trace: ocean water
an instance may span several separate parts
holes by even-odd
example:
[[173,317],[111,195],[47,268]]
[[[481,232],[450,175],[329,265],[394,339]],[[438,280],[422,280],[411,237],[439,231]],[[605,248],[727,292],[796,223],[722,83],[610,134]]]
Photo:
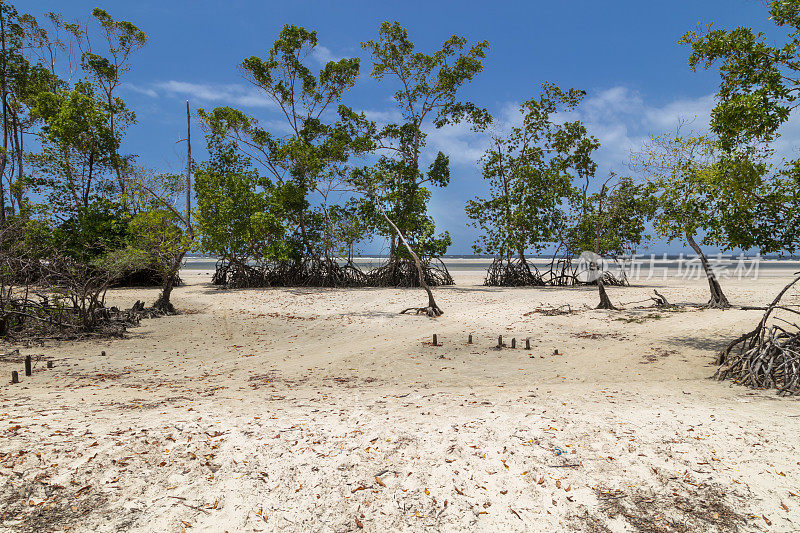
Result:
[[[641,256],[618,263],[608,262],[607,269],[611,271],[618,271],[623,267],[629,277],[635,279],[649,279],[667,276],[681,276],[690,277],[702,274],[702,268],[699,260],[693,255],[679,255],[654,254]],[[759,275],[782,274],[786,271],[795,272],[800,271],[800,260],[794,259],[767,258],[759,256],[729,256],[713,255],[708,258],[719,277],[757,278]],[[451,272],[470,272],[474,273],[486,271],[493,261],[491,257],[461,256],[446,256],[441,259]],[[213,272],[216,267],[217,258],[193,256],[186,259],[184,268],[188,270],[201,270]],[[388,258],[375,256],[357,257],[354,261],[359,268],[366,270],[382,265]],[[548,269],[551,258],[533,257],[527,261],[541,270]]]

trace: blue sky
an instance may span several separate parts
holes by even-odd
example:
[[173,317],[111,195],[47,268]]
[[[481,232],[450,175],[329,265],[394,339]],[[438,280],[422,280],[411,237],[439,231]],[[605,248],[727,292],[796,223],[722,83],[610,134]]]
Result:
[[[691,120],[701,130],[707,121],[718,79],[714,72],[691,72],[687,65],[688,47],[676,44],[682,34],[703,22],[726,28],[745,25],[770,31],[763,2],[756,0],[717,0],[656,2],[579,0],[510,2],[446,1],[363,2],[349,1],[151,1],[28,0],[15,3],[19,10],[37,15],[50,11],[60,12],[68,19],[86,19],[94,6],[105,8],[116,19],[130,20],[146,32],[149,44],[135,56],[122,95],[137,114],[138,124],[130,129],[123,151],[140,154],[141,161],[154,169],[177,170],[183,167],[183,147],[174,142],[184,136],[186,98],[195,107],[230,105],[243,108],[266,123],[275,118],[262,96],[255,93],[240,77],[235,67],[246,57],[265,54],[284,24],[291,23],[317,31],[321,47],[316,59],[362,56],[362,75],[356,88],[346,95],[346,103],[376,117],[391,116],[393,86],[369,78],[371,66],[359,43],[376,36],[381,21],[396,20],[405,26],[419,50],[431,51],[452,34],[464,35],[472,42],[487,39],[490,46],[482,74],[462,92],[463,96],[488,109],[501,121],[510,121],[518,103],[538,95],[543,80],[589,92],[580,116],[604,146],[598,156],[600,177],[613,169],[622,171],[630,149],[635,149],[647,136],[674,130],[681,116]],[[476,161],[486,146],[486,139],[457,126],[430,136],[430,150],[440,149],[451,156],[451,185],[444,191],[435,191],[430,208],[439,228],[450,231],[454,242],[448,253],[470,253],[475,231],[465,225],[464,202],[485,190]],[[682,243],[655,242],[650,251],[682,252]],[[205,155],[195,142],[196,158]],[[795,147],[794,136],[784,141]]]

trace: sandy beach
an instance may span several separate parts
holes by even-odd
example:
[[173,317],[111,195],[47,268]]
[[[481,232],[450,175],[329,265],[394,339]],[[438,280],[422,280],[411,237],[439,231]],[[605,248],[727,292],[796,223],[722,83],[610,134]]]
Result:
[[[210,285],[207,271],[184,270],[185,285],[172,294],[181,315],[143,321],[121,338],[31,345],[0,361],[0,480],[3,504],[0,531],[795,531],[800,529],[800,402],[710,379],[716,351],[757,322],[760,311],[686,309],[679,311],[639,310],[655,287],[672,302],[705,302],[708,289],[704,280],[653,280],[608,289],[613,301],[627,310],[598,312],[596,288],[483,288],[480,272],[453,272],[457,285],[434,290],[444,315],[437,320],[397,312],[425,301],[419,289],[271,289],[221,290]],[[757,280],[722,280],[733,305],[765,305],[785,284],[791,272],[775,270]],[[115,289],[106,301],[121,308],[157,297],[157,289]],[[10,374],[27,354],[34,355],[34,374],[11,386]],[[572,313],[552,316],[536,311],[568,304]],[[499,334],[509,346],[497,350]]]

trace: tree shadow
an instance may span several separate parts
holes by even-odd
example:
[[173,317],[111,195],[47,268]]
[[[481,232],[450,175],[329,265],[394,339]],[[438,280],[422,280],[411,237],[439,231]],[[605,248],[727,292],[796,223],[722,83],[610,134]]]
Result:
[[664,343],[668,345],[705,351],[714,356],[731,342],[737,335],[703,335],[695,334],[690,336],[674,336],[663,339]]

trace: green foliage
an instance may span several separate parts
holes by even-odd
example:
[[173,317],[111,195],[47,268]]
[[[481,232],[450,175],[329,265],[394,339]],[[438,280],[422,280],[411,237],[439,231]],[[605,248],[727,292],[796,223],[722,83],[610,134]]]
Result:
[[792,109],[797,105],[799,89],[797,75],[800,69],[797,59],[797,52],[800,45],[800,0],[775,0],[769,3],[769,18],[778,26],[789,31],[783,44],[770,44],[765,34],[746,27],[741,27],[728,31],[710,27],[684,34],[680,42],[691,45],[692,51],[688,62],[693,71],[699,67],[707,69],[718,62],[720,78],[717,104],[712,113],[712,128],[719,137],[722,147],[727,151],[738,150],[755,142],[770,143],[777,137],[779,127],[788,120]]
[[268,179],[261,176],[249,166],[249,160],[241,155],[231,146],[223,146],[213,152],[213,158],[195,171],[195,187],[198,205],[197,220],[202,249],[208,253],[234,261],[245,262],[251,259],[262,260],[285,260],[296,256],[297,252],[287,241],[282,212],[283,206],[297,201],[297,195],[291,185],[277,187]]
[[492,146],[481,159],[484,179],[489,180],[490,198],[477,198],[467,203],[466,211],[474,227],[481,229],[481,235],[473,248],[476,253],[489,253],[505,258],[518,254],[523,257],[527,250],[540,251],[549,244],[563,239],[570,223],[569,206],[577,196],[583,180],[586,187],[596,168],[590,154],[600,146],[596,139],[588,135],[585,127],[580,121],[562,122],[556,120],[556,115],[569,113],[579,105],[586,92],[574,89],[564,90],[545,82],[540,97],[529,100],[521,105],[522,125],[514,128],[504,137],[494,137]]
[[[283,112],[290,134],[277,134],[262,127],[258,120],[238,110],[227,107],[198,111],[207,133],[207,140],[212,159],[200,179],[205,180],[198,190],[201,211],[204,249],[211,252],[224,249],[238,258],[251,257],[258,259],[299,261],[330,254],[331,248],[330,238],[334,233],[333,220],[324,213],[331,208],[327,201],[329,191],[337,188],[350,154],[368,149],[370,145],[353,130],[361,118],[348,108],[339,104],[343,94],[356,83],[360,61],[356,58],[329,61],[316,75],[304,62],[318,44],[316,33],[294,25],[285,25],[265,58],[253,56],[244,60],[240,66],[243,76],[262,91]],[[226,202],[224,187],[231,187],[234,195],[249,208],[228,220],[225,205],[215,205],[209,198]],[[223,244],[221,231],[228,227],[236,237],[228,247]],[[340,123],[325,122],[326,113],[335,107],[341,119]],[[250,163],[257,165],[269,179],[260,177]],[[311,203],[321,196],[323,200],[315,206]]]
[[53,243],[58,246],[64,254],[75,259],[86,261],[115,249],[125,246],[128,236],[128,218],[118,203],[103,199],[99,199],[92,202],[84,209],[67,219],[52,230]]
[[[84,71],[95,83],[105,97],[109,122],[109,128],[113,135],[121,139],[124,131],[129,125],[135,122],[135,115],[115,93],[122,80],[122,76],[130,70],[129,61],[132,54],[146,44],[146,34],[129,21],[118,21],[113,19],[107,11],[95,7],[91,13],[98,26],[102,37],[100,47],[87,33],[85,40],[79,38],[78,43],[82,45],[81,67]],[[124,159],[114,150],[112,164],[123,195],[126,186],[120,173]],[[97,53],[98,48],[104,48],[103,55]]]
[[154,266],[161,274],[165,278],[173,276],[176,262],[180,262],[188,248],[187,237],[181,227],[181,220],[171,211],[167,209],[152,209],[137,214],[130,220],[130,246],[138,250],[138,255],[144,254],[147,264]]
[[[448,155],[438,152],[426,171],[419,164],[427,141],[422,128],[431,122],[437,128],[467,120],[477,129],[484,127],[492,120],[487,111],[470,102],[457,100],[459,90],[481,72],[488,43],[484,41],[467,48],[467,39],[455,35],[446,40],[440,49],[431,54],[415,51],[415,44],[409,40],[407,32],[399,23],[383,22],[377,39],[362,43],[362,47],[370,52],[373,62],[372,76],[380,81],[391,77],[398,88],[393,96],[403,122],[387,124],[373,134],[374,148],[381,154],[378,162],[371,168],[360,169],[352,175],[351,182],[368,195],[367,202],[379,201],[383,203],[388,216],[397,226],[420,256],[443,255],[451,242],[448,232],[435,236],[435,222],[426,212],[431,193],[427,186],[446,187],[450,180]],[[365,208],[378,233],[392,239],[391,255],[405,256],[405,250],[396,246],[395,233],[379,214],[376,206]]]
[[609,180],[614,182],[609,186],[604,184],[599,191],[589,196],[587,200],[587,209],[578,222],[570,231],[572,250],[592,250],[604,257],[617,257],[632,256],[642,247],[647,245],[651,238],[647,231],[647,222],[653,219],[658,207],[658,199],[653,193],[653,187],[649,184],[637,184],[629,177],[616,177],[613,173]]
[[343,206],[334,205],[329,208],[326,213],[328,220],[326,227],[331,229],[326,238],[326,246],[330,248],[332,255],[352,259],[356,252],[356,244],[362,241],[374,230],[369,222],[370,218],[364,213],[365,204],[354,198]]
[[146,269],[153,267],[154,263],[152,254],[138,247],[129,244],[125,246],[126,247],[114,249],[105,254],[96,257],[90,260],[89,264],[93,267],[106,273],[111,280],[118,280],[133,272],[140,272]]
[[111,167],[119,142],[108,126],[108,114],[104,104],[96,98],[93,88],[85,83],[77,83],[74,89],[39,93],[33,112],[44,121],[41,140],[43,150],[30,158],[34,166],[34,186],[46,195],[50,209],[55,214],[76,215],[81,209],[87,209],[92,200],[102,196],[108,196],[110,186],[105,174]]
[[[714,142],[706,137],[700,136],[684,136],[679,133],[653,137],[643,150],[633,156],[634,167],[648,174],[650,185],[653,189],[658,202],[658,208],[654,221],[655,228],[659,235],[670,241],[683,239],[687,235],[696,235],[719,225],[719,214],[713,210],[715,165],[718,160],[718,151]],[[704,242],[711,245],[711,235],[707,234]]]
[[722,154],[709,181],[715,189],[711,209],[720,214],[719,224],[711,229],[714,239],[725,247],[758,248],[764,252],[796,251],[798,243],[798,186],[797,170],[800,166],[797,159],[776,163],[772,158],[781,127],[790,120],[792,112],[800,103],[797,96],[800,89],[798,50],[800,41],[800,0],[775,0],[768,3],[770,20],[787,35],[779,42],[773,42],[762,32],[756,32],[746,26],[724,31],[710,27],[686,33],[680,42],[691,45],[689,64],[692,69],[718,67],[720,82],[716,105],[712,112],[711,130],[717,135]]

